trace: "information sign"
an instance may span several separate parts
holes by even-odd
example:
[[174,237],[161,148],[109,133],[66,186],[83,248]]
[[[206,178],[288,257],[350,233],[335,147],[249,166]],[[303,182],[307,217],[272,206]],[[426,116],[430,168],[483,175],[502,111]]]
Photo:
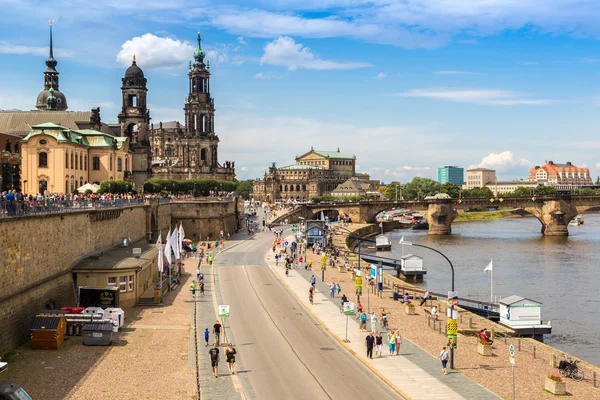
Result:
[[514,345],[512,343],[509,348],[509,352],[511,357],[514,357],[515,351]]
[[355,286],[358,287],[362,287],[362,277],[358,276],[355,279]]
[[355,314],[355,304],[351,302],[345,302],[344,305],[343,310],[344,314],[349,315]]
[[219,305],[218,308],[218,315],[221,317],[229,317],[230,313],[230,306],[228,305]]

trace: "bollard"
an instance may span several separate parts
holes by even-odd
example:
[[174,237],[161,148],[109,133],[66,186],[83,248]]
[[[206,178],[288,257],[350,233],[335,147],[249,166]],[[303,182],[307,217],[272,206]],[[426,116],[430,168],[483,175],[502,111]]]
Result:
[[507,342],[507,337],[505,333],[504,339],[504,343],[506,346]]
[[460,324],[462,324],[462,320],[463,316],[462,314],[463,313],[459,314],[460,322]]
[[593,375],[593,386],[595,389],[596,385],[596,373],[594,370]]
[[556,356],[553,354],[551,354],[550,359],[550,366],[551,368],[555,368],[556,366]]
[[469,328],[471,329],[473,328],[472,323],[472,317],[470,317],[469,320]]
[[519,337],[518,342],[518,351],[521,351],[521,341]]
[[533,345],[533,358],[536,358],[536,347],[537,346]]
[[443,322],[439,321],[439,326],[438,324],[439,332],[440,333],[442,333],[441,323]]
[[428,327],[432,327],[430,325],[430,317],[427,317]]

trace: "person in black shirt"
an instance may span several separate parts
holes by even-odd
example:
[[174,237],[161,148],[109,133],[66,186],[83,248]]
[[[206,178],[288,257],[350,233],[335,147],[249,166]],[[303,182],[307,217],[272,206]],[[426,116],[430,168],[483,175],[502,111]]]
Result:
[[217,320],[213,327],[213,332],[215,336],[215,345],[218,346],[220,345],[220,335],[221,325],[218,320]]
[[365,343],[367,350],[367,357],[371,358],[372,360],[373,348],[375,340],[375,337],[373,336],[373,332],[370,332],[368,336],[367,335],[365,339]]
[[383,339],[380,332],[378,332],[375,338],[375,346],[376,344],[375,354],[380,356],[379,357],[383,356],[382,355],[382,349]]
[[218,374],[219,351],[216,342],[211,349],[209,351],[209,356],[211,363],[214,378],[215,377],[216,378]]

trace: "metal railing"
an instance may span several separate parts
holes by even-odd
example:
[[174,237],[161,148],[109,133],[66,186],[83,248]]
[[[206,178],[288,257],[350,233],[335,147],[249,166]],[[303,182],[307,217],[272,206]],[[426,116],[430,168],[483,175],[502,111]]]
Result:
[[145,205],[145,199],[141,198],[129,199],[92,200],[88,199],[77,200],[55,199],[17,201],[10,203],[4,201],[0,203],[0,218],[20,217],[20,216],[44,214],[63,213],[92,210],[119,208]]

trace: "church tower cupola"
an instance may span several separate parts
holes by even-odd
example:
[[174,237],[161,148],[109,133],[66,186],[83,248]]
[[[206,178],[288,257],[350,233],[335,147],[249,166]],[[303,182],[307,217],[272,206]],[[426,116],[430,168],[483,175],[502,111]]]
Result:
[[[53,35],[52,30],[53,20],[50,20],[50,41],[49,56],[45,63],[47,68],[44,72],[44,89],[38,95],[36,103],[36,107],[38,110],[59,111],[64,111],[68,109],[66,98],[63,93],[59,91],[59,74],[56,69],[58,63],[53,54]],[[50,100],[56,107],[48,107],[48,97],[54,97]],[[50,93],[50,89],[53,89],[53,93]]]
[[205,53],[201,47],[201,41],[200,32],[198,32],[198,47],[193,54],[194,62],[188,73],[189,79],[189,94],[184,105],[186,130],[188,135],[195,136],[209,137],[217,139],[214,130],[214,100],[210,95],[210,71],[204,61]]
[[118,119],[121,126],[121,136],[126,136],[130,138],[130,143],[135,144],[138,142],[147,142],[150,117],[146,102],[147,92],[147,81],[141,68],[137,65],[136,56],[133,55],[132,65],[128,67],[122,79],[122,109],[118,116]]

